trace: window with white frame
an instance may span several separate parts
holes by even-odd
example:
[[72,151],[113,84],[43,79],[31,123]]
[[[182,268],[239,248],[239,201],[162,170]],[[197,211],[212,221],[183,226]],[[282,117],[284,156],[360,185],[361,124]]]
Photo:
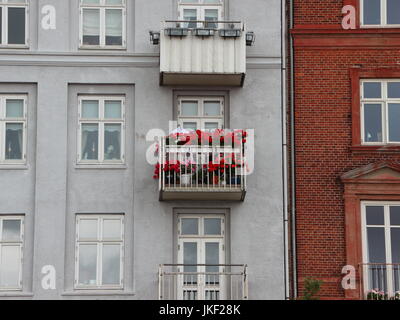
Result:
[[[189,21],[204,21],[208,22],[204,26],[208,28],[218,28],[216,21],[223,21],[223,0],[179,0],[179,19]],[[204,24],[193,22],[188,22],[183,24],[184,27],[189,28],[193,28],[202,27]]]
[[21,164],[25,163],[26,157],[26,144],[27,100],[27,96],[23,95],[0,95],[0,153],[0,164]]
[[[222,265],[225,264],[225,215],[197,215],[183,214],[178,216],[178,264],[183,266],[181,271],[185,274],[178,284],[178,300],[220,300],[225,298],[223,279],[216,274],[224,271]],[[205,275],[205,277],[199,275]]]
[[28,18],[28,0],[0,0],[0,46],[26,46],[28,41],[27,42]]
[[181,128],[191,130],[207,130],[220,129],[224,128],[224,97],[184,97],[178,97],[178,123]]
[[81,47],[110,48],[124,48],[126,45],[126,0],[80,0],[80,43]]
[[361,25],[365,27],[400,27],[400,0],[361,0]]
[[363,80],[361,84],[361,94],[362,140],[364,144],[376,144],[376,145],[393,143],[400,144],[400,79],[395,80]]
[[362,222],[363,228],[362,233],[363,241],[364,285],[366,290],[379,289],[391,294],[400,290],[400,203],[392,202],[385,203],[379,202],[362,202]]
[[96,164],[120,164],[124,162],[125,157],[124,153],[125,127],[125,97],[121,96],[79,96],[79,118],[78,159],[79,163]]
[[22,269],[23,247],[23,233],[24,221],[22,216],[0,216],[0,290],[22,290]]
[[76,289],[99,289],[103,288],[114,289],[123,289],[123,283],[124,240],[124,219],[123,215],[77,215],[76,224],[76,253],[75,286]]

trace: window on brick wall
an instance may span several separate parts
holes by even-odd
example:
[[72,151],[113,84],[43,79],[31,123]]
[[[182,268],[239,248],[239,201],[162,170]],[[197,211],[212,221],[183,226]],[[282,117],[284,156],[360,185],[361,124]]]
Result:
[[361,25],[364,27],[400,27],[400,0],[361,0]]
[[386,144],[393,143],[400,144],[400,138],[400,79],[398,80],[363,80],[361,83],[361,115],[362,119],[361,123],[362,130],[361,135],[363,144]]
[[364,287],[366,291],[374,289],[378,289],[391,296],[400,290],[400,203],[394,202],[387,203],[377,202],[362,202],[362,220],[363,230],[362,234],[363,240],[363,273]]

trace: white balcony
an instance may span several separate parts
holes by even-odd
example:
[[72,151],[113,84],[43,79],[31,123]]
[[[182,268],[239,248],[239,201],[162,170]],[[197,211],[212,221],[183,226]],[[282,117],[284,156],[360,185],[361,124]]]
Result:
[[248,300],[248,286],[247,265],[186,265],[172,264],[170,265],[161,265],[159,269],[159,300]]
[[158,167],[160,199],[162,201],[175,200],[211,200],[244,201],[246,193],[246,147],[241,138],[221,144],[219,135],[218,138],[218,144],[209,143],[209,137],[206,138],[207,143],[197,143],[193,145],[189,143],[182,145],[177,144],[171,137],[165,137],[161,138],[159,154],[159,163]]
[[166,21],[161,30],[160,37],[160,84],[166,86],[170,85],[223,86],[242,86],[243,84],[246,72],[246,35],[244,24],[236,21],[229,22],[221,21],[210,22],[200,21]]

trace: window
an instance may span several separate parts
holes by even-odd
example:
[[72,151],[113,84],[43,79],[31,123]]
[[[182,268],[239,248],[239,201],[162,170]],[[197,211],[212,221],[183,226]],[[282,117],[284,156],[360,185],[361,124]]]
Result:
[[80,0],[80,14],[81,18],[80,39],[80,43],[81,47],[108,48],[122,48],[126,46],[126,38],[125,34],[126,30],[126,0]]
[[377,288],[391,294],[400,290],[400,203],[370,203],[366,202],[362,204],[363,238],[363,260],[367,267],[364,270],[365,289],[369,290]]
[[[183,265],[183,270],[184,275],[179,284],[178,300],[218,300],[223,299],[225,294],[223,282],[224,278],[214,273],[224,272],[222,266],[217,266],[225,264],[225,217],[222,215],[178,215],[178,264]],[[205,275],[204,277],[199,275]]]
[[224,126],[224,97],[178,97],[178,124],[184,129],[195,130],[199,129],[204,130],[222,129]]
[[0,45],[9,46],[27,46],[27,27],[28,26],[27,19],[28,4],[26,0],[0,0]]
[[22,290],[22,270],[23,236],[23,217],[15,216],[5,216],[0,218],[0,290]]
[[[213,21],[222,21],[223,11],[223,4],[222,0],[179,0],[179,17],[181,20],[194,21],[210,21],[204,27],[211,28],[216,28],[218,27],[216,23],[213,23]],[[189,28],[194,28],[201,27],[204,25],[199,23],[193,22],[188,22],[183,25],[184,27]]]
[[368,27],[395,27],[400,26],[400,0],[361,0],[361,25]]
[[361,84],[361,102],[362,112],[361,112],[363,128],[362,133],[362,140],[364,144],[377,144],[400,143],[400,128],[398,124],[400,121],[400,80],[364,80]]
[[9,96],[0,96],[0,145],[1,149],[0,156],[0,164],[24,164],[26,157],[26,104],[27,96],[11,95]]
[[99,289],[103,288],[114,289],[123,289],[124,235],[124,221],[122,215],[78,215],[76,222],[76,255],[75,288],[80,289]]
[[79,125],[78,160],[80,163],[95,164],[119,164],[123,163],[125,158],[124,154],[125,102],[125,97],[117,96],[100,97],[88,96],[83,96],[79,98]]

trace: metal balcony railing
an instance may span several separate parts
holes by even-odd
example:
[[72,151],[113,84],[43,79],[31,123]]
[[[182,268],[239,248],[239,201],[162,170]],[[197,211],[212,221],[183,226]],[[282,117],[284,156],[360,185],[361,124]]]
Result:
[[248,300],[248,288],[247,265],[203,265],[165,264],[159,266],[159,300]]
[[400,300],[400,263],[394,263],[390,264],[384,263],[365,263],[360,265],[360,273],[363,284],[363,291],[361,296],[369,300],[394,300],[392,299]]
[[160,200],[191,200],[244,200],[246,189],[246,166],[245,145],[241,139],[235,144],[198,144],[194,145],[188,144],[180,145],[172,143],[172,139],[168,137],[161,138],[159,156],[159,178]]

